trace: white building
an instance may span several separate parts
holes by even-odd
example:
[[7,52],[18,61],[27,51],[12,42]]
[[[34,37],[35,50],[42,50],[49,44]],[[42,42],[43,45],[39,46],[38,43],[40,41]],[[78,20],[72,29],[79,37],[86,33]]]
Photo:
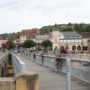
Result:
[[53,31],[49,33],[51,34],[49,35],[51,40],[53,43],[53,51],[55,48],[60,49],[62,46],[66,48],[68,45],[68,47],[70,51],[75,50],[76,51],[77,50],[81,50],[82,48],[82,36],[81,36],[76,32],[71,31],[65,32],[60,32],[60,31],[57,27],[56,25],[52,30]]

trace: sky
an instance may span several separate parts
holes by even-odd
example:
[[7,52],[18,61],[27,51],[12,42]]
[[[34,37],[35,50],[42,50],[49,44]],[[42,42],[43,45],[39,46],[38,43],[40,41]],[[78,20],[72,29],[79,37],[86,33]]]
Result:
[[43,26],[50,25],[52,25],[56,23],[58,24],[62,24],[64,23],[66,24],[70,22],[73,23],[90,23],[90,11],[89,13],[90,7],[90,0],[0,0],[0,34],[3,33],[17,32],[22,30],[23,29],[40,28]]

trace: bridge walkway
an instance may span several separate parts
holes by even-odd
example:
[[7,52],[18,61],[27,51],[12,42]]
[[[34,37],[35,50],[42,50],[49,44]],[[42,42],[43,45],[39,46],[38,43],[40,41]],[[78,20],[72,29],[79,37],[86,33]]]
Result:
[[[26,69],[32,71],[37,72],[39,75],[39,90],[66,90],[66,76],[65,75],[61,73],[57,73],[49,68],[42,66],[36,63],[26,59],[26,58],[19,56],[20,59],[26,63]],[[71,90],[88,90],[86,86],[80,85],[77,80],[72,80],[71,83]]]

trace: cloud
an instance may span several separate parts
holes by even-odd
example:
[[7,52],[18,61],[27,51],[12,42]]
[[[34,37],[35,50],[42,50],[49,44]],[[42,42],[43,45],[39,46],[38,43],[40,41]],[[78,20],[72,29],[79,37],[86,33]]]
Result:
[[90,5],[89,6],[90,0],[12,0],[14,1],[10,0],[0,0],[0,31],[1,33],[8,32],[20,31],[22,29],[32,28],[36,27],[40,28],[41,26],[46,25],[57,23],[64,23],[73,22],[71,23],[78,22],[84,22],[89,23],[90,21],[90,15],[89,11]]

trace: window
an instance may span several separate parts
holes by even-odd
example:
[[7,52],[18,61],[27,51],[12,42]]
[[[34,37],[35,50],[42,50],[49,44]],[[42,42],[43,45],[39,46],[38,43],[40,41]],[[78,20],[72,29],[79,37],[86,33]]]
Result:
[[83,46],[83,50],[86,51],[88,48],[88,46]]
[[73,38],[71,41],[72,42],[74,42]]
[[68,41],[64,40],[65,43]]
[[81,50],[81,46],[77,46],[77,50],[80,51]]
[[72,50],[75,51],[76,50],[76,46],[72,46]]
[[80,41],[77,39],[75,39],[76,44],[78,42]]
[[64,40],[60,40],[60,43],[64,42],[62,41]]
[[68,40],[68,42],[71,42],[71,40]]
[[69,42],[69,40],[66,41]]
[[81,38],[80,40],[79,38],[78,42],[82,42]]

